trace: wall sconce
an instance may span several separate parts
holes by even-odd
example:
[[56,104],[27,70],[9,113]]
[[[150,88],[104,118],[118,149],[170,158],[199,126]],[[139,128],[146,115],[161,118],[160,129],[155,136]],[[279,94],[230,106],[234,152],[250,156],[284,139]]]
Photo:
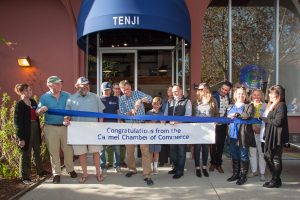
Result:
[[194,89],[198,89],[199,85],[198,83],[194,83]]
[[18,60],[18,65],[21,67],[31,67],[31,61],[29,56],[24,56],[26,57],[19,57]]

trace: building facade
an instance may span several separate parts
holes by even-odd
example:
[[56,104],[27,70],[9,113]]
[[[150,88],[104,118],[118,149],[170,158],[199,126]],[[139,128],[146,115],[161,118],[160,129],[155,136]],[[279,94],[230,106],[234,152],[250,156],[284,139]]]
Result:
[[[141,7],[136,5],[134,0],[122,1],[128,11],[124,12],[108,3],[115,1],[86,1],[94,3],[86,5],[85,11],[81,17],[83,7],[82,0],[2,0],[0,4],[0,36],[13,43],[8,46],[0,43],[0,66],[2,71],[0,75],[0,92],[8,92],[14,99],[13,88],[16,83],[25,82],[32,84],[35,94],[39,95],[47,91],[46,78],[52,75],[57,75],[64,80],[64,90],[73,92],[75,80],[80,76],[87,76],[92,82],[94,91],[99,93],[99,86],[102,81],[116,82],[122,79],[128,79],[133,83],[135,88],[143,90],[155,96],[164,96],[168,85],[176,83],[183,84],[186,94],[193,99],[195,95],[195,88],[199,82],[205,81],[213,85],[223,80],[228,79],[235,83],[242,80],[251,85],[255,79],[261,88],[265,89],[272,84],[282,84],[286,89],[291,133],[300,133],[300,128],[296,126],[299,121],[300,112],[299,107],[300,91],[297,86],[299,81],[300,67],[300,45],[299,0],[269,0],[265,1],[251,0],[236,1],[226,0],[187,0],[183,1],[171,0],[151,1],[153,5],[147,1],[142,3],[148,7],[139,11],[147,13],[149,19],[142,15],[134,15],[133,11]],[[112,17],[111,22],[114,27],[105,27],[104,23],[99,27],[88,29],[84,26],[88,22],[80,19],[87,19],[89,11],[99,2],[106,3],[111,12]],[[31,67],[18,67],[17,59],[28,55],[31,60]],[[259,74],[247,73],[258,66],[264,69],[265,74]],[[245,74],[240,73],[245,66],[250,66]],[[144,27],[147,18],[148,24]]]

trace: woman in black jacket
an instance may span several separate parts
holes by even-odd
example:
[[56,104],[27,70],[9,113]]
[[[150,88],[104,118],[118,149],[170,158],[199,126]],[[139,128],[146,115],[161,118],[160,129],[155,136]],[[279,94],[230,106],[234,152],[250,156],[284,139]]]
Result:
[[265,124],[265,132],[264,139],[265,137],[264,151],[264,157],[268,168],[272,175],[272,179],[269,181],[264,183],[262,187],[272,188],[277,187],[275,188],[281,187],[282,183],[280,177],[282,169],[282,149],[283,145],[289,142],[288,120],[287,117],[287,107],[285,103],[285,90],[282,86],[278,85],[273,85],[269,90],[269,102],[267,108],[267,113],[268,111],[267,117],[260,117]]
[[33,148],[34,155],[34,159],[36,167],[37,173],[40,176],[44,176],[50,174],[50,173],[42,170],[42,166],[40,154],[41,135],[41,131],[40,127],[39,118],[36,116],[35,111],[37,107],[37,104],[35,100],[31,98],[32,96],[32,91],[28,84],[23,83],[15,85],[15,92],[20,96],[20,100],[16,103],[14,117],[14,121],[16,129],[16,133],[19,140],[18,144],[22,151],[20,161],[20,175],[21,179],[24,184],[31,184],[32,182],[30,178],[31,164],[31,151]]

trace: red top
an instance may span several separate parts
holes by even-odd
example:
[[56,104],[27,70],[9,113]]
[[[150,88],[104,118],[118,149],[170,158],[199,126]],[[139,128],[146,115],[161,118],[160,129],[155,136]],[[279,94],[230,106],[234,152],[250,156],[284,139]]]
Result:
[[35,113],[35,109],[33,108],[31,108],[31,120],[37,120],[37,117]]

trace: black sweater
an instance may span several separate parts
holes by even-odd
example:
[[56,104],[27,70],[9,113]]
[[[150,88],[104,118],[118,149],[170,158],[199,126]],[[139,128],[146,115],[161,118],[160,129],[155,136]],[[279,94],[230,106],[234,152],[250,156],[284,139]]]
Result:
[[[17,137],[21,140],[25,140],[25,146],[21,149],[26,150],[27,150],[30,139],[31,129],[31,108],[22,100],[21,100],[16,103],[14,117],[14,121],[16,129],[16,133]],[[34,108],[36,111],[37,105],[36,100],[30,99],[32,108]],[[41,132],[40,128],[39,127],[39,131],[38,133],[41,138]],[[38,128],[40,125],[38,117],[37,118]]]

